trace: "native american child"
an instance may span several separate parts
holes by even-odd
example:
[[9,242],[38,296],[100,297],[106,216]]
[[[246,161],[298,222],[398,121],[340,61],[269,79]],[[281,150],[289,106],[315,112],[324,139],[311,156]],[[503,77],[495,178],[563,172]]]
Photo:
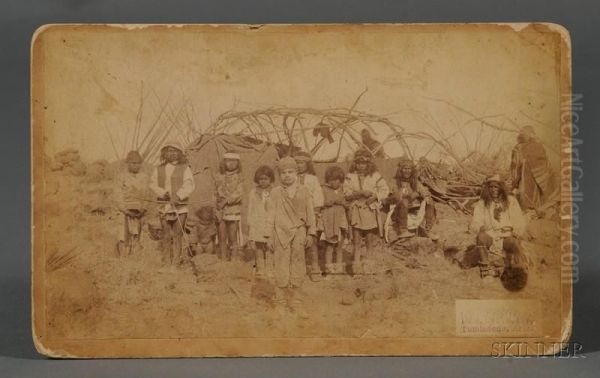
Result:
[[272,242],[274,251],[275,273],[276,285],[280,288],[289,288],[301,286],[306,274],[305,250],[310,248],[315,241],[316,231],[316,224],[312,197],[306,187],[298,183],[297,174],[297,164],[293,158],[285,157],[278,162],[278,170],[281,186],[275,187],[271,192],[274,208],[273,217],[271,218]]
[[255,171],[254,180],[256,187],[251,190],[248,197],[248,209],[247,213],[248,233],[248,248],[254,251],[255,255],[255,272],[258,277],[265,277],[273,280],[275,272],[274,259],[272,244],[272,234],[271,225],[273,224],[274,208],[273,200],[271,194],[275,178],[273,169],[266,165],[262,165]]
[[343,249],[344,241],[348,236],[349,225],[347,220],[346,207],[347,206],[342,186],[345,178],[345,172],[338,166],[330,166],[325,173],[325,183],[322,187],[324,198],[324,202],[321,210],[318,224],[318,228],[321,233],[320,240],[323,245],[325,254],[325,273],[343,273],[345,267],[343,261]]
[[243,191],[243,181],[241,175],[241,167],[240,154],[229,152],[224,154],[219,169],[219,174],[216,179],[216,207],[218,212],[219,230],[220,257],[229,260],[234,256],[239,257],[239,251],[241,232],[240,234],[241,211]]
[[217,229],[215,216],[213,207],[204,205],[197,209],[194,213],[196,217],[195,224],[190,230],[190,242],[195,254],[199,254],[203,253],[210,254],[215,254],[215,241],[217,234]]
[[361,149],[356,152],[344,183],[344,195],[349,204],[348,214],[353,234],[353,272],[359,272],[363,270],[361,259],[362,240],[365,240],[367,254],[370,254],[375,244],[375,238],[383,229],[383,220],[380,213],[381,203],[389,194],[389,187],[373,162],[371,152]]
[[146,212],[148,203],[144,201],[146,200],[149,181],[149,175],[142,169],[143,157],[136,151],[132,150],[127,155],[125,160],[126,164],[125,168],[119,175],[116,181],[118,188],[117,192],[118,198],[118,207],[123,216],[124,221],[117,246],[117,251],[120,256],[131,254],[139,245],[142,228],[142,219]]

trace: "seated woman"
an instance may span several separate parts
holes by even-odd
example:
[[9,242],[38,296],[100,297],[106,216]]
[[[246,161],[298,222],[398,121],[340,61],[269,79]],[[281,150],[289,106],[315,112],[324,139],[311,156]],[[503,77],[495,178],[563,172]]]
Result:
[[396,185],[391,195],[386,199],[385,204],[391,208],[394,204],[390,217],[396,227],[399,239],[415,236],[409,230],[409,211],[413,208],[420,208],[418,217],[417,233],[422,236],[430,237],[432,239],[437,239],[437,236],[431,232],[436,216],[436,212],[433,200],[428,189],[424,186],[418,178],[416,168],[413,162],[408,159],[404,159],[399,162],[397,170],[395,175]]

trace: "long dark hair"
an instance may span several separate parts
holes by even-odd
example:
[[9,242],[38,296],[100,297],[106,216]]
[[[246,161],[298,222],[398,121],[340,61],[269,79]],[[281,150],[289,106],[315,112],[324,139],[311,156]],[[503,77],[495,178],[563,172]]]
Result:
[[271,181],[272,184],[275,180],[274,172],[272,168],[266,165],[261,165],[263,166],[258,167],[256,171],[255,170],[254,181],[257,185],[259,180],[261,176],[267,176]]
[[497,183],[499,186],[499,193],[498,193],[500,201],[502,204],[504,209],[508,209],[508,191],[504,182],[488,181],[483,184],[482,187],[481,198],[483,201],[485,206],[488,208],[493,201],[491,193],[490,184],[493,183]]
[[[407,181],[408,181],[410,186],[413,191],[417,191],[417,186],[418,176],[416,167],[412,166],[411,167],[411,174]],[[396,173],[394,177],[396,181],[398,187],[400,187],[399,183],[403,180],[402,173],[403,166],[398,166]]]
[[325,182],[328,183],[331,181],[338,179],[339,181],[343,183],[345,179],[345,174],[344,170],[340,167],[336,165],[328,167],[325,173]]
[[307,160],[302,160],[306,162],[306,171],[303,173],[313,174],[311,175],[316,175],[314,168],[314,166],[311,155],[303,151],[298,151],[292,157],[296,160],[297,157],[304,157],[309,159]]
[[[370,160],[366,162],[367,164],[367,168],[366,175],[369,176],[378,171],[376,165]],[[356,168],[356,162],[357,161],[353,160],[349,168],[349,173],[356,173],[357,169]]]
[[308,174],[316,175],[314,168],[314,164],[313,164],[312,160],[310,161],[306,161],[306,165],[307,167],[305,172],[303,173]]
[[[176,148],[177,151],[179,156],[177,160],[177,165],[187,164],[188,162],[184,152]],[[163,166],[167,164],[166,153],[167,148],[165,147],[160,150],[160,152],[159,165]]]

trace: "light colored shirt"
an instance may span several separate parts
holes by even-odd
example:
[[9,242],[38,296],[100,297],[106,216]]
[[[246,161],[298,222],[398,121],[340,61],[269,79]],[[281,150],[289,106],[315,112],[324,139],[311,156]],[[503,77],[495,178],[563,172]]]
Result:
[[512,196],[508,196],[508,209],[503,209],[500,213],[499,219],[494,218],[494,211],[497,206],[501,206],[501,203],[492,202],[490,206],[486,207],[483,200],[479,200],[474,206],[473,216],[469,228],[471,232],[478,233],[483,225],[488,231],[485,231],[492,234],[501,232],[502,228],[508,227],[512,227],[514,235],[521,236],[524,233],[526,225],[526,221],[518,201]]
[[257,188],[251,190],[248,199],[248,210],[247,215],[249,231],[248,232],[248,239],[253,241],[264,242],[272,236],[272,229],[274,213],[274,204],[272,203],[271,192],[271,188],[264,190]]
[[310,194],[305,186],[299,185],[297,182],[288,187],[279,186],[274,188],[271,193],[274,209],[270,227],[273,235],[273,242],[285,247],[293,239],[295,231],[298,227],[306,227],[308,235],[316,235],[316,224],[314,208]]
[[[154,170],[150,180],[150,187],[158,197],[163,197],[167,192],[171,196],[171,202],[175,200],[174,195],[177,195],[178,198],[185,201],[195,189],[195,185],[192,172],[190,168],[186,167],[183,174],[183,182],[181,188],[176,193],[172,193],[171,182],[171,177],[175,169],[175,165],[168,163],[165,166],[165,183],[164,187],[159,186],[158,179],[158,168]],[[176,212],[179,214],[188,212],[189,210],[186,205],[180,205],[174,206],[170,204],[166,204],[161,208],[161,212],[165,213]]]
[[321,186],[317,177],[311,174],[306,173],[304,174],[298,174],[298,181],[307,188],[311,196],[314,208],[323,207],[323,194]]
[[379,172],[375,172],[371,175],[367,176],[360,176],[356,173],[348,173],[343,187],[344,193],[347,196],[351,194],[355,191],[369,191],[375,194],[379,202],[388,197],[390,190],[385,180]]

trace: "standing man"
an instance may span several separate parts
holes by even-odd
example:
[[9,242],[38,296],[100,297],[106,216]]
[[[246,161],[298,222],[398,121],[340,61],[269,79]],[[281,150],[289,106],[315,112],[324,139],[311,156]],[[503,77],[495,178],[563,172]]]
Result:
[[532,126],[524,126],[520,131],[517,137],[517,145],[513,148],[511,162],[512,191],[516,195],[523,210],[527,212],[538,211],[549,198],[550,180],[550,169],[544,146],[535,137],[535,133]]
[[189,245],[184,245],[182,241],[187,240],[185,228],[188,212],[188,198],[195,188],[193,175],[184,153],[184,149],[176,140],[165,144],[160,151],[160,163],[153,172],[150,181],[150,189],[157,195],[157,200],[163,203],[159,211],[162,229],[164,233],[161,243],[163,262],[168,263],[172,266],[179,266],[189,259]]

